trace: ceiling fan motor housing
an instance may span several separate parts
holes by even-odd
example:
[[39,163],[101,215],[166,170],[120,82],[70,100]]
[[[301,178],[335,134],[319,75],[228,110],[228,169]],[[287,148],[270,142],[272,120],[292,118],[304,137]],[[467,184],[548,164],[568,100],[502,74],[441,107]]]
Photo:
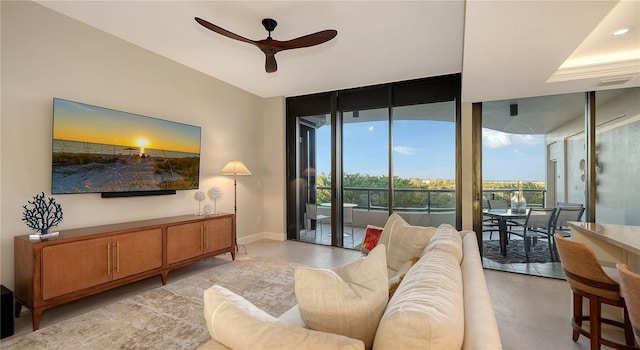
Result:
[[268,18],[266,18],[262,20],[262,23],[264,27],[269,33],[269,37],[270,37],[270,33],[274,30],[277,25],[277,21],[273,20],[275,19]]

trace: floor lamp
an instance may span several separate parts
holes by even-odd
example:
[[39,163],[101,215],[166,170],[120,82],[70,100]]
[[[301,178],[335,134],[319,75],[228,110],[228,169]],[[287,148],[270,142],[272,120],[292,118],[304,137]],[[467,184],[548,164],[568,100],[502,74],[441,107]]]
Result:
[[[234,179],[234,208],[235,220],[234,231],[236,250],[239,251],[239,246],[237,242],[237,229],[236,231],[238,217],[237,216],[237,176],[241,176],[252,175],[245,165],[240,161],[232,160],[223,167],[221,171],[221,175],[233,175]],[[247,251],[246,248],[243,244],[243,246],[246,255]]]

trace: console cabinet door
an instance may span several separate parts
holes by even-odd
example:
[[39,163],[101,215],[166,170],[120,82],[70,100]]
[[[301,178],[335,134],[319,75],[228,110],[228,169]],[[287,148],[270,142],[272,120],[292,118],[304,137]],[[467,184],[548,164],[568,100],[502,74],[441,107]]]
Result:
[[90,287],[112,280],[110,256],[112,252],[111,237],[91,239],[43,247],[42,252],[42,296],[45,300]]
[[230,217],[226,217],[224,218],[205,221],[205,253],[227,248],[233,247],[232,218]]
[[162,228],[155,229],[122,234],[113,236],[113,278],[118,279],[156,268],[162,267]]
[[193,223],[170,226],[167,229],[167,263],[170,264],[184,260],[201,255],[203,251],[204,241],[204,228],[202,222]]

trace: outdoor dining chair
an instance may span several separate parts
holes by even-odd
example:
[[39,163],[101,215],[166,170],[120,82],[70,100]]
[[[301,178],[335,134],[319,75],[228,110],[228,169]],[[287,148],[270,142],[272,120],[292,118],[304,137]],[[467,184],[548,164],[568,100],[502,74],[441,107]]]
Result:
[[536,244],[538,239],[542,238],[547,240],[549,246],[549,250],[551,261],[555,261],[551,234],[552,236],[552,223],[555,211],[555,208],[530,208],[524,223],[522,227],[522,231],[516,229],[512,229],[512,233],[521,236],[524,241],[524,248],[527,261],[529,260],[529,254],[532,244]]
[[556,208],[556,211],[553,219],[552,226],[552,232],[551,232],[553,244],[553,250],[556,257],[558,257],[558,253],[555,244],[555,239],[552,237],[557,233],[569,238],[570,234],[570,229],[567,223],[571,221],[576,222],[580,221],[585,210],[585,208],[581,206],[580,207],[570,206],[561,206]]
[[322,225],[325,220],[330,220],[330,216],[325,215],[317,213],[317,208],[316,204],[312,203],[306,203],[306,211],[307,219],[316,221],[316,227],[314,231],[314,241],[316,237],[317,227],[318,225],[320,228],[321,234],[321,238],[322,236]]
[[[499,226],[498,219],[485,216],[482,221],[483,227],[483,233],[489,232],[489,240],[491,240],[493,232],[500,232]],[[506,200],[498,199],[487,199],[486,202],[486,208],[490,210],[505,210],[505,211],[509,209],[509,204]],[[509,220],[507,223],[509,237],[512,234],[511,230],[513,226],[521,225],[522,223],[513,220]]]
[[[354,246],[354,234],[353,213],[353,208],[351,207],[345,207],[343,210],[343,224],[345,225],[349,225],[351,229],[351,233],[350,234],[352,242],[352,246]],[[344,232],[345,235],[349,235],[348,233]]]

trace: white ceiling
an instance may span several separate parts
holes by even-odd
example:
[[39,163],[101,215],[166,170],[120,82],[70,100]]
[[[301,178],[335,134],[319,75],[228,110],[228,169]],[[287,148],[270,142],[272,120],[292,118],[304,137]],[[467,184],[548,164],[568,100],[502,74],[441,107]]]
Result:
[[[630,77],[629,82],[605,88],[640,87],[640,1],[511,1],[448,1],[37,1],[43,5],[118,37],[262,97],[297,95],[461,72],[463,76],[463,100],[472,102],[497,100],[604,89],[597,84],[604,79]],[[278,71],[270,74],[264,71],[264,55],[254,46],[226,38],[203,28],[192,19],[198,16],[239,35],[256,40],[267,38],[261,23],[262,18],[275,18],[279,24],[271,36],[278,40],[287,40],[326,29],[335,29],[339,33],[333,41],[314,47],[277,53]],[[631,32],[621,37],[610,36],[611,31],[623,26],[631,27]]]

